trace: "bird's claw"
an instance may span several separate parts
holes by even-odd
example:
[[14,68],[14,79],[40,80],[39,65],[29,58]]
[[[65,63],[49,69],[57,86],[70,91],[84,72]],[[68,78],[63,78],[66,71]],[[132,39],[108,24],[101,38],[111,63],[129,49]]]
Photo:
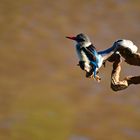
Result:
[[97,74],[94,78],[93,74],[90,78],[92,78],[98,82],[98,84],[101,80],[101,76],[100,78]]
[[99,83],[101,80],[101,76],[100,78],[97,74],[96,77],[93,78]]
[[89,75],[87,72],[86,74],[87,79],[88,78],[92,78],[98,82],[102,81],[101,80],[101,79],[102,78],[97,75],[94,77],[93,73],[92,75]]

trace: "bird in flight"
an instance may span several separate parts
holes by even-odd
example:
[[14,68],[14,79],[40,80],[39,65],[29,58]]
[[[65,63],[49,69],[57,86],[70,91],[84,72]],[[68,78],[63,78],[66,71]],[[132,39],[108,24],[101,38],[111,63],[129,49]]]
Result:
[[113,44],[111,47],[102,51],[97,51],[95,47],[92,43],[89,38],[86,34],[81,33],[76,36],[66,36],[66,38],[76,41],[76,45],[75,46],[78,58],[79,58],[79,64],[78,64],[81,68],[82,70],[86,71],[86,77],[92,77],[98,81],[98,82],[102,79],[96,74],[98,73],[100,68],[104,63],[112,54],[117,52],[118,50],[118,48],[127,48],[131,51],[137,52],[135,51],[137,51],[135,47],[132,45],[134,45],[131,41],[127,40],[119,40],[114,43]]

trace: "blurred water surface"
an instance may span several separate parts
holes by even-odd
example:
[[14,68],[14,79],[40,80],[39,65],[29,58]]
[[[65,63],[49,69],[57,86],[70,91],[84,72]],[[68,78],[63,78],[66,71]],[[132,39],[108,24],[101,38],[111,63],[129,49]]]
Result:
[[[86,79],[83,72],[76,66],[77,60],[73,42],[65,39],[65,35],[75,35],[82,32],[88,34],[98,50],[110,47],[115,40],[122,38],[133,40],[137,46],[139,46],[140,26],[140,1],[124,0],[105,0],[101,1],[93,0],[88,1],[84,0],[61,0],[57,1],[53,0],[11,0],[1,0],[0,3],[0,140],[76,140],[140,140],[140,100],[139,85],[130,87],[123,91],[115,93],[110,88],[110,82],[111,64],[107,63],[107,67],[101,69],[102,82],[99,84],[92,80]],[[139,68],[124,64],[122,71],[122,78],[126,75],[139,75]]]

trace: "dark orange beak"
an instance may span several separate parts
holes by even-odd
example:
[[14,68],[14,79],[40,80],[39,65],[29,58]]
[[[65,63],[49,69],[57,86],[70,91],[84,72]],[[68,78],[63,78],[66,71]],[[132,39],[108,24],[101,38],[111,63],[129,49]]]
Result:
[[76,37],[70,37],[66,36],[66,38],[73,40],[77,41],[76,40]]

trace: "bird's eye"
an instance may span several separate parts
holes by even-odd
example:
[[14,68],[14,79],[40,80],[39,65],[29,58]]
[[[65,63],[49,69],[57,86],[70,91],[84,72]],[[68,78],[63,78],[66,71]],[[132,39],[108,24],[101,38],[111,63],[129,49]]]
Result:
[[78,41],[81,42],[85,41],[83,38],[79,38]]

